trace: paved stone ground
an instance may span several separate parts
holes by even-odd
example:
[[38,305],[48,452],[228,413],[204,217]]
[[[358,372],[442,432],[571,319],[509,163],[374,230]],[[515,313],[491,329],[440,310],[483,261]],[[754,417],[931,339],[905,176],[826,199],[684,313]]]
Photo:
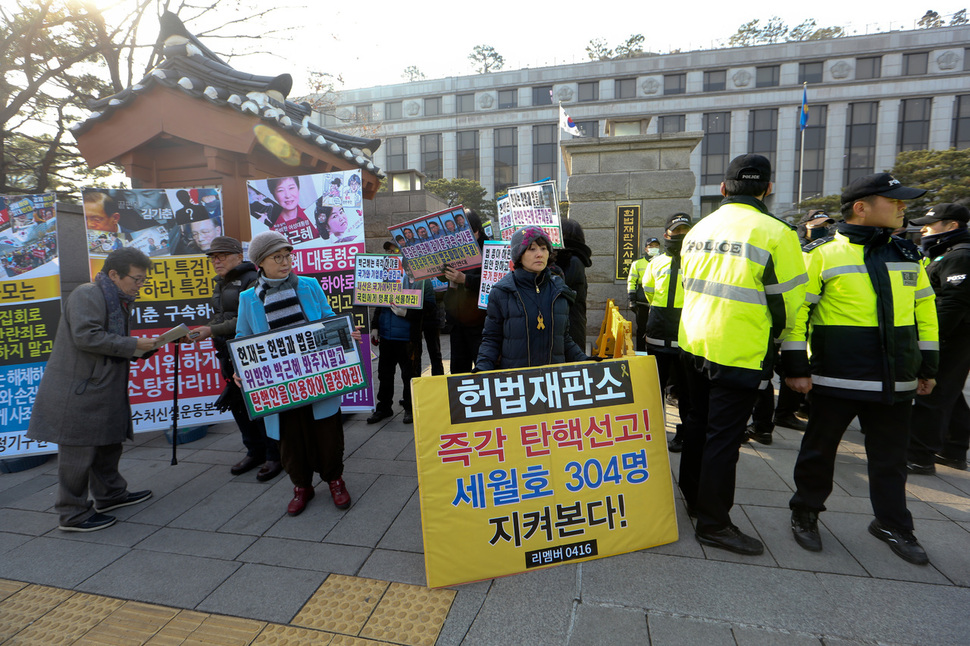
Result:
[[[748,444],[741,450],[734,521],[763,540],[767,551],[759,557],[743,557],[697,544],[682,504],[678,499],[679,542],[640,552],[459,586],[437,644],[514,644],[970,644],[970,473],[940,467],[936,476],[912,476],[907,489],[918,536],[933,561],[929,567],[910,566],[865,531],[871,518],[861,433],[849,430],[838,458],[835,489],[821,520],[824,552],[808,553],[794,544],[788,525],[793,466],[801,433],[778,428],[773,445]],[[292,488],[285,475],[265,484],[256,482],[254,472],[233,478],[228,468],[243,455],[237,431],[229,424],[213,426],[206,437],[179,448],[179,465],[170,466],[171,448],[161,433],[140,434],[127,447],[120,466],[132,489],[152,488],[156,495],[147,503],[115,512],[122,522],[104,531],[81,535],[59,532],[53,508],[56,461],[25,472],[0,475],[0,578],[126,599],[283,624],[290,622],[331,573],[418,585],[425,583],[412,427],[402,424],[400,410],[395,417],[368,426],[362,413],[346,418],[346,480],[355,504],[344,512],[331,505],[325,486],[301,516],[292,519],[284,513]]]

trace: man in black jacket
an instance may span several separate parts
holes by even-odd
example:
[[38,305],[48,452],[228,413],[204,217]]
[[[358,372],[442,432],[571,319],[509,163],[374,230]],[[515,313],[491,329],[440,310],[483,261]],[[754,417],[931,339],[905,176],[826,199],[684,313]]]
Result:
[[970,444],[970,413],[963,390],[970,368],[970,336],[966,332],[966,324],[970,318],[970,234],[968,230],[970,211],[965,205],[946,203],[934,206],[924,216],[910,222],[923,227],[921,245],[925,256],[931,261],[926,270],[935,294],[940,336],[940,361],[936,387],[930,394],[916,397],[913,410],[907,468],[910,474],[931,474],[935,472],[935,463],[962,470],[967,470],[967,451]]
[[240,475],[258,467],[257,481],[269,481],[282,472],[278,442],[266,436],[263,420],[252,421],[247,414],[241,392],[233,379],[234,370],[230,358],[227,340],[235,337],[240,293],[255,284],[258,274],[255,264],[243,260],[243,250],[239,240],[225,236],[218,236],[213,239],[206,253],[216,273],[212,299],[213,317],[206,325],[195,328],[188,334],[191,340],[200,341],[211,337],[227,384],[221,400],[225,401],[241,432],[247,455],[230,469],[232,475]]

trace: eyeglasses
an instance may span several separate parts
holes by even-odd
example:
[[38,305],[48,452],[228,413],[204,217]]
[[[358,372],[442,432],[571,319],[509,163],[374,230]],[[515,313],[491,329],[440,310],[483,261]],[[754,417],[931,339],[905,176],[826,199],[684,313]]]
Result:
[[130,275],[126,275],[125,277],[131,278],[136,286],[144,285],[147,280],[147,276],[140,276],[138,277]]
[[208,255],[210,262],[214,262],[218,260],[218,261],[223,262],[228,258],[234,254],[222,252],[217,253],[212,253]]
[[285,254],[277,254],[270,257],[278,264],[288,263],[292,261],[292,253],[287,253]]

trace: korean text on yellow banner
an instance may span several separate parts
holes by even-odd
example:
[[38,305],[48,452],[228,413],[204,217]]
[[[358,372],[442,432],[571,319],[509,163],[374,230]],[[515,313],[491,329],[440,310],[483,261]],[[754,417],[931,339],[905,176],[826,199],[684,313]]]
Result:
[[627,359],[415,379],[413,385],[417,458],[427,581],[432,588],[629,552],[676,541],[678,536],[655,357],[634,356]]

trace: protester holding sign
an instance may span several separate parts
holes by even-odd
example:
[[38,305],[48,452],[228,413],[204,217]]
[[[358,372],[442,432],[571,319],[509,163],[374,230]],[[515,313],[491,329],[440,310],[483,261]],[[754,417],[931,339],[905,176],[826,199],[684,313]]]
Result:
[[506,369],[590,360],[569,334],[569,307],[576,294],[565,285],[562,278],[548,269],[552,244],[544,230],[536,226],[528,226],[515,231],[510,242],[514,270],[494,285],[489,295],[489,301],[481,345],[476,365],[477,370]]
[[[482,272],[480,267],[461,271],[449,266],[444,267],[444,276],[450,282],[444,300],[448,322],[452,325],[450,334],[451,348],[450,374],[470,372],[479,353],[485,316],[477,304]],[[478,214],[472,210],[466,210],[467,220],[479,246],[484,247],[485,237]],[[454,225],[454,221],[449,219],[444,222],[446,229]]]
[[[342,478],[344,438],[339,396],[331,396],[304,407],[289,410],[265,418],[267,436],[279,440],[281,460],[294,485],[294,496],[286,510],[291,517],[300,514],[314,495],[312,482],[315,471],[328,483],[334,503],[340,509],[347,509],[352,501]],[[276,231],[267,231],[254,237],[249,248],[250,259],[260,268],[256,286],[241,293],[236,336],[240,337],[334,316],[326,295],[316,279],[297,276],[292,270],[292,245],[286,236]],[[352,334],[356,341],[360,340],[359,330]]]

